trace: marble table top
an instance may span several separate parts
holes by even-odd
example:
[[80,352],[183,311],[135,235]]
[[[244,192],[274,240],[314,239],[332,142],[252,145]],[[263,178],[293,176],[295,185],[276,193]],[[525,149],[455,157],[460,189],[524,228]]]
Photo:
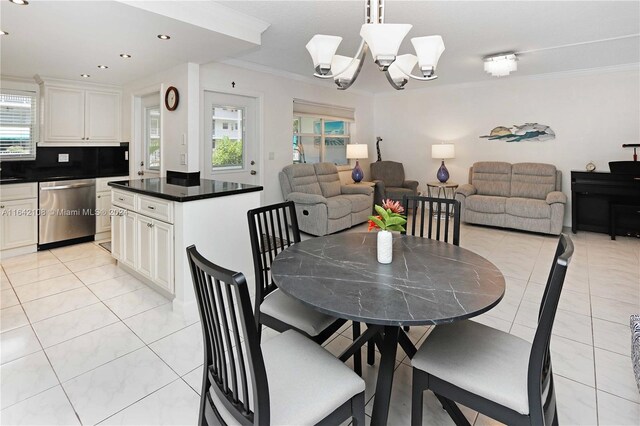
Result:
[[316,310],[338,317],[372,324],[397,326],[439,324],[472,317],[488,311],[502,299],[505,291],[505,280],[498,268],[480,255],[454,245],[424,238],[393,234],[393,260],[391,264],[379,264],[376,258],[376,232],[365,233],[347,233],[315,238],[298,243],[279,254],[272,265],[272,279],[282,291]]

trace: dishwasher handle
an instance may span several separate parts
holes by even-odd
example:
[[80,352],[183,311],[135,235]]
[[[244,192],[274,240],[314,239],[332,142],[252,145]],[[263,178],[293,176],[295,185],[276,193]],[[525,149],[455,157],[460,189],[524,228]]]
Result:
[[95,183],[79,183],[75,184],[71,184],[58,186],[46,187],[41,187],[40,190],[43,191],[53,190],[68,189],[79,188],[95,186]]

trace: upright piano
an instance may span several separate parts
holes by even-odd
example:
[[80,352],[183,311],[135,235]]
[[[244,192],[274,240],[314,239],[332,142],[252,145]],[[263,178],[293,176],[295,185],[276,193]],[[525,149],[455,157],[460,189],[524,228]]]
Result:
[[572,208],[572,232],[575,233],[579,230],[607,233],[615,240],[615,235],[624,235],[640,237],[640,176],[634,173],[626,174],[622,173],[571,171]]

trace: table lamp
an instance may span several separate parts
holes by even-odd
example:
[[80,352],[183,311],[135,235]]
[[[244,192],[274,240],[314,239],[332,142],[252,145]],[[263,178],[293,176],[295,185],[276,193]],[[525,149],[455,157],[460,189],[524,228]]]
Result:
[[441,165],[437,172],[437,179],[442,183],[446,183],[449,178],[449,173],[444,163],[444,159],[448,159],[455,158],[455,149],[454,144],[433,144],[432,147],[432,152],[431,154],[433,159],[441,159],[442,161]]
[[368,158],[368,144],[348,144],[346,147],[346,159],[355,159],[356,161],[355,167],[353,169],[352,174],[352,178],[355,183],[359,183],[363,179],[364,175],[363,171],[360,165],[358,160],[361,159]]

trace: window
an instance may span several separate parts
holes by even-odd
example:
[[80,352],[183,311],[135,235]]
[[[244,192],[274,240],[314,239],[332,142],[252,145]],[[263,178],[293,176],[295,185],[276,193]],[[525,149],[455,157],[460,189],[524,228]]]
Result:
[[243,108],[214,105],[212,107],[212,155],[211,159],[212,163],[212,170],[218,170],[241,169],[244,165],[244,129],[243,122],[245,114]]
[[227,122],[223,122],[222,124],[222,128],[226,130],[229,128],[229,123]]
[[161,130],[160,121],[160,108],[157,106],[145,107],[145,148],[147,169],[160,171],[160,128]]
[[293,163],[308,163],[329,162],[339,165],[349,164],[346,155],[346,146],[349,142],[350,137],[349,128],[350,122],[347,120],[318,116],[294,115],[293,120]]
[[20,159],[31,160],[35,159],[37,135],[36,118],[36,109],[37,101],[35,92],[21,91],[13,91],[3,89],[0,93],[0,159],[4,160],[11,159]]

